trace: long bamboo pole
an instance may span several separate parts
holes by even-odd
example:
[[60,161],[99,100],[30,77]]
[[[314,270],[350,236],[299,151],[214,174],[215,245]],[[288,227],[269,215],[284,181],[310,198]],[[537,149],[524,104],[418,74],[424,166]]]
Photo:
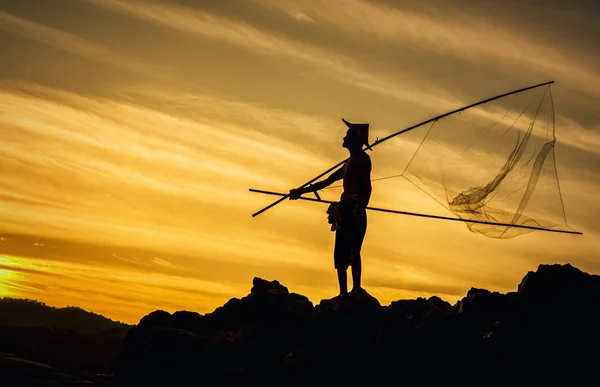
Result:
[[[510,95],[535,88],[547,85],[554,83],[554,81],[547,82],[527,87],[516,90],[483,100],[443,114],[409,127],[377,140],[369,146],[371,148],[396,136],[414,129],[421,126],[445,117],[491,101]],[[299,189],[303,188],[317,180],[335,169],[345,163],[347,158],[302,185]],[[256,216],[276,205],[287,198],[290,194],[285,194],[281,198],[253,214],[252,217]]]
[[[456,221],[471,223],[493,225],[521,228],[544,231],[563,233],[583,235],[581,232],[565,230],[558,230],[545,228],[541,227],[502,223],[456,218],[434,215],[425,214],[402,211],[381,208],[373,207],[366,207],[367,210],[413,216],[445,220]],[[289,195],[276,192],[253,189],[249,189],[250,192],[259,193],[284,197]],[[305,197],[299,197],[299,199],[303,200],[330,204],[334,202],[327,200],[321,200]]]

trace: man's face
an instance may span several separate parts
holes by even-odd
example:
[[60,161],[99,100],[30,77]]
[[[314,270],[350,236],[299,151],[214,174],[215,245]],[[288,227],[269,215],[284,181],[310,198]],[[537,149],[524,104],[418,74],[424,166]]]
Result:
[[348,144],[349,144],[351,140],[349,139],[350,135],[351,137],[350,128],[346,133],[343,139],[343,143],[342,145],[344,148],[348,148]]
[[362,142],[355,132],[354,132],[350,129],[349,128],[343,139],[343,144],[341,145],[345,148],[349,149],[353,147],[360,147],[362,144]]

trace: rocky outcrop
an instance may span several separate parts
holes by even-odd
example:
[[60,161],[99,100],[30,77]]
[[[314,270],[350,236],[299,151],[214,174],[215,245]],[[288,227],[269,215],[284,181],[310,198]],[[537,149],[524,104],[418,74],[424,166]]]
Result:
[[65,387],[88,386],[97,386],[99,387],[111,385],[111,378],[104,375],[95,375],[91,378],[86,379],[81,377],[61,372],[46,364],[26,359],[11,353],[0,353],[0,373],[3,386],[18,387]]
[[513,385],[597,385],[599,380],[594,371],[598,363],[600,296],[600,277],[582,272],[569,265],[541,265],[536,272],[527,273],[516,292],[504,294],[473,288],[454,306],[437,297],[402,300],[383,306],[364,290],[322,301],[315,306],[304,296],[292,293],[278,282],[255,278],[249,295],[240,299],[234,298],[213,312],[202,316],[196,313],[156,311],[143,318],[124,340],[114,365],[116,381],[122,386],[153,385],[285,385],[334,384],[338,385],[417,384],[422,386],[444,384],[500,386]]
[[234,298],[210,314],[203,316],[182,312],[172,314],[162,311],[156,311],[143,318],[122,343],[121,350],[115,361],[114,369],[122,381],[131,384],[141,383],[163,385],[197,385],[198,371],[204,380],[213,383],[238,384],[251,384],[261,379],[278,379],[286,373],[288,364],[293,368],[295,355],[309,342],[314,324],[314,309],[312,303],[304,296],[291,293],[277,281],[270,282],[256,277],[249,295],[241,299]]
[[[61,380],[66,380],[66,374],[70,375],[70,380],[97,380],[107,378],[98,374],[112,373],[112,361],[119,351],[120,343],[126,336],[128,327],[117,327],[93,334],[72,332],[56,331],[44,327],[24,326],[0,326],[0,352],[5,354],[0,361],[0,385],[15,386],[22,382],[28,385],[38,385],[32,382],[36,380],[41,384],[51,379],[54,383]],[[51,373],[39,374],[37,370],[52,369]],[[13,379],[11,383],[3,384],[8,374]],[[38,379],[31,379],[34,375],[40,375]],[[54,377],[60,373],[60,378]],[[43,375],[48,376],[48,380]]]

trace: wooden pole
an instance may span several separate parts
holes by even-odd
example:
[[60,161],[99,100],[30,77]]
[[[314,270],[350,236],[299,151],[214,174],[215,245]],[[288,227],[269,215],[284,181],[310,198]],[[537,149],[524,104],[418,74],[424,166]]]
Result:
[[[373,207],[366,207],[367,210],[413,216],[445,220],[465,222],[470,223],[494,225],[519,228],[562,233],[583,235],[581,232],[564,230],[557,230],[544,228],[540,227],[502,223],[489,222],[485,221],[472,220],[433,215],[409,212]],[[290,195],[276,192],[253,189],[249,189],[250,192],[260,193],[265,194],[286,197]],[[305,197],[299,197],[299,199],[309,201],[325,203],[329,204],[334,202],[327,200],[321,200]]]

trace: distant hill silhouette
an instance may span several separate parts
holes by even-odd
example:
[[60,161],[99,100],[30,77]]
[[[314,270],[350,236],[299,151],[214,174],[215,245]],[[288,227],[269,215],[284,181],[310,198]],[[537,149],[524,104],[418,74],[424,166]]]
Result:
[[[117,387],[150,386],[287,386],[336,385],[353,386],[408,385],[429,386],[450,385],[473,386],[600,386],[598,373],[600,337],[600,278],[568,265],[540,265],[536,271],[527,273],[515,291],[505,294],[473,288],[455,306],[436,297],[396,301],[384,307],[365,291],[323,300],[315,306],[303,295],[291,293],[279,282],[255,278],[249,294],[241,299],[233,298],[210,314],[203,315],[190,311],[168,312],[157,310],[142,318],[136,326],[122,330],[115,328],[95,334],[52,332],[46,328],[4,327],[0,329],[0,350],[17,354],[0,353],[0,376],[11,386],[94,386]],[[5,348],[12,344],[18,351]]]
[[110,373],[113,360],[119,349],[120,343],[131,326],[76,307],[56,308],[35,300],[8,298],[0,298],[0,376],[7,386],[21,386],[51,385],[59,386],[82,385],[82,380],[97,379],[97,373]]
[[121,328],[129,325],[116,321],[114,321],[101,315],[71,306],[60,308],[49,306],[42,302],[30,299],[24,299],[4,297],[0,299],[0,326],[27,326],[44,327],[55,331],[66,332],[91,333],[96,333],[113,328]]

